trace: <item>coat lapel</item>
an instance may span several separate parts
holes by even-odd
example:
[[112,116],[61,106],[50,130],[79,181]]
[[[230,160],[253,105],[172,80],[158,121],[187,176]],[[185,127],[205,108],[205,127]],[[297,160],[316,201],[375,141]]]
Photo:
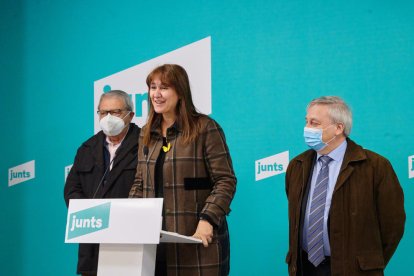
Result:
[[[133,135],[131,135],[133,128],[131,128],[121,145],[119,149],[117,150],[115,159],[113,163],[112,170],[110,171],[103,189],[102,195],[104,196],[114,184],[124,169],[134,169],[132,168],[126,168],[120,165],[121,163],[126,164],[131,164],[133,163],[131,159],[134,159],[134,154],[130,152],[134,146],[135,141],[133,141]],[[100,151],[103,152],[103,150]]]
[[101,135],[100,135],[95,143],[91,145],[92,150],[91,150],[93,158],[93,162],[95,167],[97,171],[94,175],[94,181],[93,185],[94,185],[93,191],[96,191],[101,180],[105,170],[104,165],[103,140],[104,142],[105,136],[101,131]]
[[354,169],[353,164],[356,162],[362,161],[366,159],[367,158],[365,153],[361,146],[358,145],[348,138],[347,139],[347,147],[344,158],[339,175],[338,176],[337,182],[335,186],[334,193],[338,190],[345,184],[347,180],[351,175]]
[[147,181],[146,186],[151,188],[149,189],[144,189],[144,197],[155,197],[155,174],[154,176],[155,170],[156,162],[161,149],[163,143],[160,135],[156,135],[157,138],[156,138],[155,142],[150,142],[148,159],[147,163],[148,163],[145,168],[145,173],[146,175],[144,179]]
[[[316,152],[312,150],[310,150],[306,152],[297,160],[301,161],[302,165],[302,179],[300,195],[299,200],[303,197],[303,194],[309,181],[310,175],[312,171],[313,164],[316,156]],[[300,202],[297,203],[300,204]]]

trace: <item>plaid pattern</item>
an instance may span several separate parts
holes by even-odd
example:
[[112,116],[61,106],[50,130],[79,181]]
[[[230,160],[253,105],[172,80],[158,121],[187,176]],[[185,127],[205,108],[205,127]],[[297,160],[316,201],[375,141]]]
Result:
[[[164,192],[164,206],[165,226],[166,230],[189,236],[194,234],[198,223],[200,214],[207,214],[216,226],[214,232],[213,242],[206,249],[202,245],[184,244],[167,244],[167,265],[168,275],[227,275],[229,271],[229,237],[226,218],[230,211],[229,207],[234,195],[236,186],[236,179],[228,149],[222,129],[215,121],[206,116],[201,117],[202,131],[197,140],[187,145],[182,144],[182,137],[179,126],[175,125],[167,130],[167,139],[171,144],[171,150],[166,153],[163,170]],[[151,135],[151,141],[148,150],[148,157],[144,156],[142,141],[143,135],[140,135],[138,157],[138,165],[135,180],[130,192],[130,197],[154,197],[154,174],[155,164],[162,145],[162,137],[159,130],[154,130]],[[193,183],[203,183],[198,187]],[[208,185],[204,184],[208,178]],[[189,181],[193,185],[188,185]]]

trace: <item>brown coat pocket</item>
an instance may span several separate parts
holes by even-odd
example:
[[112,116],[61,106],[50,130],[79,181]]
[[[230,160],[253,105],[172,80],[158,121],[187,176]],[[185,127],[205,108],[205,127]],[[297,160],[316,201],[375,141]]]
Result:
[[384,259],[381,253],[375,252],[371,252],[373,253],[369,253],[362,255],[357,256],[357,259],[360,269],[364,271],[371,270],[383,270],[385,267]]

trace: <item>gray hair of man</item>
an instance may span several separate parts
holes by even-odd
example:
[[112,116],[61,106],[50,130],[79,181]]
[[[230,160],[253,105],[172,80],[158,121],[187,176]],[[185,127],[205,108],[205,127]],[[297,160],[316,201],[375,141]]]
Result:
[[323,96],[312,100],[307,107],[307,111],[311,107],[315,105],[324,105],[328,106],[328,113],[333,123],[342,123],[344,126],[344,134],[347,138],[350,135],[352,127],[352,112],[348,105],[340,97],[334,96]]
[[99,109],[102,100],[105,98],[112,97],[121,99],[124,101],[126,110],[129,111],[133,111],[133,104],[131,99],[129,95],[125,92],[121,90],[111,90],[101,95],[98,107]]

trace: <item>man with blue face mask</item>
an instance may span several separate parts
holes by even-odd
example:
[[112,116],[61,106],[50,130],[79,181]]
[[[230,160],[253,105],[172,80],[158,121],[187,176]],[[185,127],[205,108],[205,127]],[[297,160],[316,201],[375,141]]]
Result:
[[[131,100],[128,94],[119,90],[113,90],[101,95],[97,113],[102,130],[82,144],[78,150],[74,163],[67,178],[64,190],[64,196],[67,206],[70,199],[89,198],[127,198],[135,177],[137,162],[138,141],[140,130],[138,126],[131,122],[134,116],[133,107]],[[96,275],[99,250],[99,244],[80,244],[79,249],[77,273],[84,275]]]
[[286,258],[290,275],[383,275],[383,271],[396,249],[404,231],[405,217],[403,192],[396,175],[389,161],[383,157],[358,145],[349,138],[352,125],[352,114],[346,103],[338,97],[329,96],[318,98],[310,102],[307,108],[306,123],[304,130],[304,141],[311,148],[290,161],[286,174],[286,189],[289,207],[289,250]]

